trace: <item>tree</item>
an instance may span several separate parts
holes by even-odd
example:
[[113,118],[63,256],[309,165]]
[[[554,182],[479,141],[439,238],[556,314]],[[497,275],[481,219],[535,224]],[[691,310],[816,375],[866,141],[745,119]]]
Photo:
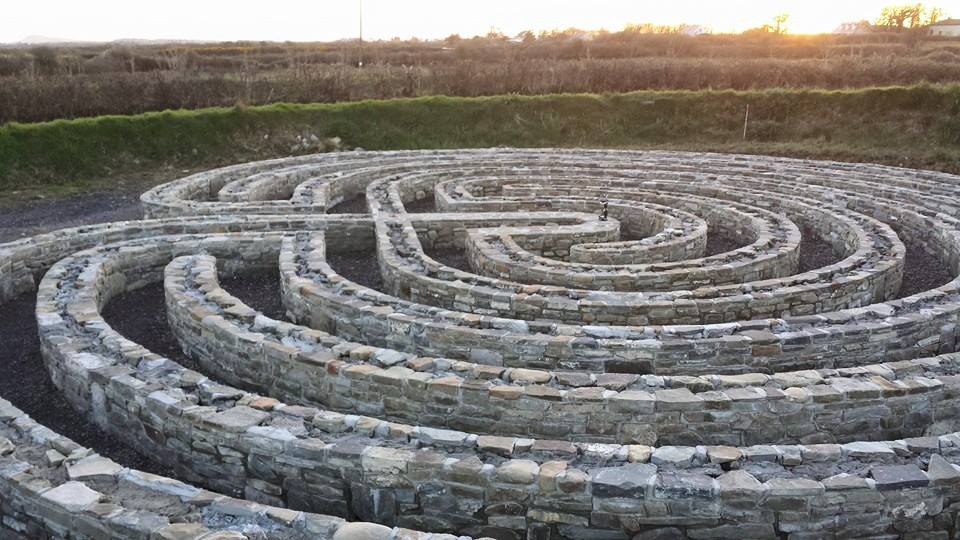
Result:
[[902,32],[910,30],[918,30],[926,28],[942,19],[944,15],[943,9],[937,7],[927,8],[922,3],[912,4],[893,5],[884,7],[876,21],[876,26],[883,31],[894,32]]
[[767,23],[755,28],[749,29],[743,32],[742,35],[753,36],[759,36],[770,35],[781,36],[787,34],[787,28],[785,24],[789,18],[789,14],[783,13],[774,17],[772,23],[774,24]]
[[52,48],[48,46],[39,46],[32,49],[30,52],[33,57],[33,64],[37,73],[44,75],[52,75],[57,72],[60,64],[57,52]]
[[789,14],[783,13],[774,17],[774,33],[777,35],[783,35],[787,33],[786,21],[789,19]]
[[509,37],[494,27],[491,27],[487,34],[485,36],[486,40],[497,41],[508,41]]
[[524,30],[517,34],[517,38],[521,40],[524,43],[532,43],[536,41],[537,37],[535,33],[530,30]]

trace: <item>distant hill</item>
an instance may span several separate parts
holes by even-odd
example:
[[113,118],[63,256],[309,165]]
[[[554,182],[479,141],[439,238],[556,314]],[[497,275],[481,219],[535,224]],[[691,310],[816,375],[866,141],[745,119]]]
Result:
[[92,41],[37,35],[31,35],[9,45],[15,46],[56,45],[100,45],[105,44],[129,46],[144,46],[174,44],[189,44],[208,43],[208,40],[157,39],[147,39],[127,38],[110,41]]
[[78,40],[56,37],[37,35],[30,35],[14,43],[16,44],[23,45],[57,44],[80,43],[83,41]]

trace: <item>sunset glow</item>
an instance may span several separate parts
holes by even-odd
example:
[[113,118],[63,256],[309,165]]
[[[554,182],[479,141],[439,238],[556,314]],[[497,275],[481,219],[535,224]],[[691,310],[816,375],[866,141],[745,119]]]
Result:
[[[570,28],[619,30],[629,23],[651,23],[669,25],[684,23],[703,25],[717,32],[736,32],[770,22],[775,15],[789,13],[787,27],[791,33],[828,33],[843,22],[874,19],[889,0],[830,1],[816,0],[770,2],[762,0],[699,1],[677,0],[671,2],[624,0],[595,0],[590,2],[566,0],[489,0],[482,2],[439,0],[363,0],[364,34],[369,39],[381,39],[417,37],[427,39],[441,38],[454,33],[467,36],[487,33],[492,28],[511,36],[525,29],[542,30]],[[275,0],[268,2],[248,0],[224,1],[169,0],[162,3],[134,2],[127,0],[94,0],[83,2],[60,0],[41,0],[5,5],[0,20],[0,42],[14,42],[30,35],[96,41],[130,38],[155,39],[224,40],[323,41],[356,37],[358,30],[358,0]],[[960,0],[929,3],[943,8],[948,15],[960,16]]]

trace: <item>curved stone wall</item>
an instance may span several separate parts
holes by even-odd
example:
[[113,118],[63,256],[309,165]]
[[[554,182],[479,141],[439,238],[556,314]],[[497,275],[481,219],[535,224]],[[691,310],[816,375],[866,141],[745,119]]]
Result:
[[[142,199],[150,220],[61,231],[0,246],[0,301],[37,288],[37,322],[46,369],[72,406],[105,430],[174,471],[179,482],[133,472],[57,436],[0,402],[0,489],[3,534],[14,537],[63,536],[70,526],[91,536],[127,536],[194,537],[442,538],[444,533],[501,539],[666,538],[952,537],[960,531],[960,437],[958,328],[960,279],[901,298],[907,249],[924,250],[955,277],[960,273],[959,178],[944,174],[873,166],[755,157],[655,152],[491,149],[487,150],[331,154],[247,164],[195,175],[149,191]],[[162,282],[170,330],[198,372],[124,337],[104,320],[101,310],[119,295]],[[277,266],[287,321],[267,317],[220,286],[219,275]],[[139,497],[167,497],[182,520],[137,509]],[[362,196],[370,215],[327,215],[328,208]],[[810,244],[835,256],[819,267],[800,271]],[[365,268],[341,268],[340,255],[369,253]],[[379,275],[365,287],[333,269]],[[733,241],[715,254],[705,252],[719,233]],[[611,219],[597,218],[606,199]]]

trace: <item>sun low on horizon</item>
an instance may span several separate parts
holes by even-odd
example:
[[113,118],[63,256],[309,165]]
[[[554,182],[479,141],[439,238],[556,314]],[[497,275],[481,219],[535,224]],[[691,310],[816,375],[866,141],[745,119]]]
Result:
[[[536,31],[571,28],[619,30],[629,24],[698,25],[717,33],[738,32],[767,23],[779,14],[788,14],[787,30],[795,34],[829,33],[843,23],[875,19],[884,6],[899,3],[881,0],[833,1],[819,0],[770,2],[761,0],[701,1],[677,0],[667,3],[655,1],[597,0],[592,2],[557,0],[489,0],[482,2],[431,0],[356,0],[334,1],[329,0],[214,1],[169,0],[163,3],[98,0],[83,3],[63,0],[43,0],[6,6],[0,21],[0,42],[13,43],[34,35],[60,40],[107,41],[122,39],[171,39],[225,41],[248,40],[279,41],[324,41],[353,38],[359,34],[361,15],[364,38],[371,39],[411,38],[438,39],[453,34],[464,36],[482,35],[493,30],[512,36],[526,29]],[[960,0],[927,3],[931,7],[941,7],[946,15],[960,16]]]

